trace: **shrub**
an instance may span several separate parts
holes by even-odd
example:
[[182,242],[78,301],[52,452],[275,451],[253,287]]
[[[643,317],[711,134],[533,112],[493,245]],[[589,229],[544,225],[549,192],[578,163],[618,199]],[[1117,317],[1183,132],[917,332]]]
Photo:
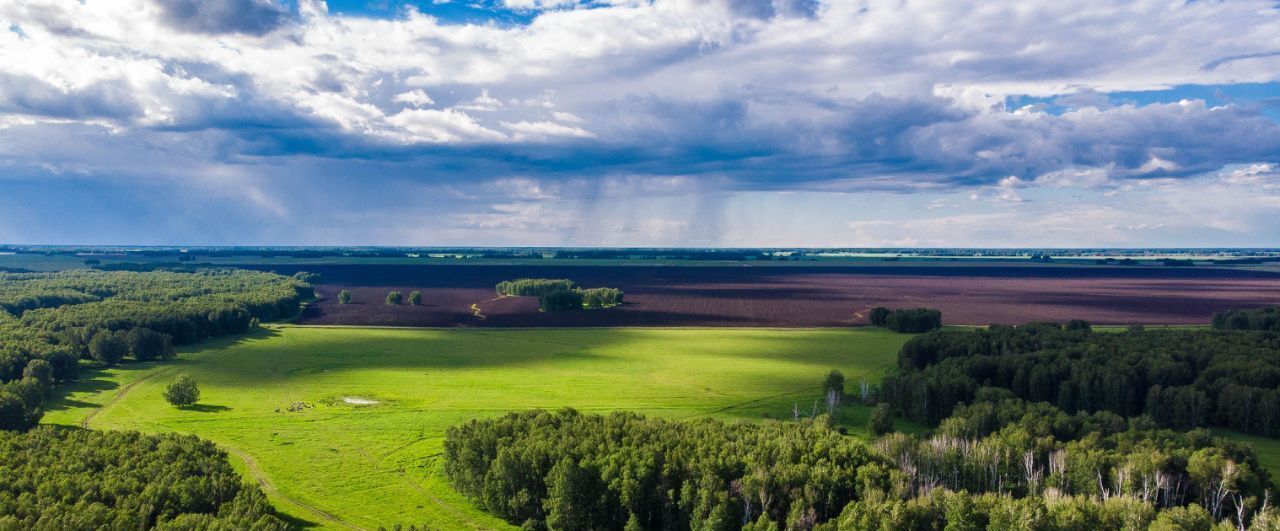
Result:
[[418,306],[421,305],[422,300],[422,296],[420,291],[414,291],[410,292],[408,299],[410,305]]
[[834,390],[842,397],[844,394],[844,387],[845,377],[839,370],[833,370],[828,373],[824,382],[824,393]]
[[339,304],[350,304],[352,299],[351,293],[349,289],[344,289],[339,292],[338,296],[338,300]]
[[872,435],[878,436],[894,431],[893,420],[890,405],[882,402],[876,405],[872,410],[868,419],[867,428]]
[[192,377],[186,374],[178,375],[177,380],[166,388],[164,394],[164,398],[171,404],[178,407],[188,406],[194,404],[198,401],[200,393],[197,383]]
[[387,305],[398,305],[402,303],[402,294],[398,291],[390,291],[387,295],[385,301]]

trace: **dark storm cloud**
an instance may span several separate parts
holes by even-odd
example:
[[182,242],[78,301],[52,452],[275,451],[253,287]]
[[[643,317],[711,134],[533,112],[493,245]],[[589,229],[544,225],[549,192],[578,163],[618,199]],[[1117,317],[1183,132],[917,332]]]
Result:
[[772,18],[776,16],[793,16],[812,17],[818,9],[819,4],[818,0],[730,0],[729,4],[734,12],[741,16],[763,19]]
[[131,119],[143,111],[136,101],[134,91],[125,83],[119,80],[108,80],[69,91],[55,86],[45,81],[29,76],[0,72],[0,113],[13,113],[75,120],[98,119],[113,119],[124,120]]
[[187,31],[212,34],[227,33],[236,33],[252,35],[261,35],[271,32],[285,23],[289,14],[270,0],[161,0],[158,4],[164,14],[165,21],[177,28]]
[[513,175],[552,180],[611,175],[679,175],[727,178],[728,185],[739,190],[775,190],[827,186],[830,181],[850,189],[937,189],[991,185],[1010,175],[1028,179],[1067,168],[1105,167],[1113,178],[1177,178],[1197,175],[1232,164],[1280,161],[1280,125],[1262,114],[1257,106],[1208,107],[1198,102],[1076,110],[1059,115],[991,113],[962,109],[946,98],[896,98],[874,95],[830,109],[827,119],[796,118],[780,122],[754,119],[748,102],[728,99],[694,103],[647,97],[623,97],[602,114],[605,123],[626,124],[598,130],[598,138],[522,143],[451,145],[397,145],[351,135],[335,128],[297,126],[265,127],[230,127],[221,152],[276,159],[302,156],[336,160],[335,170],[373,180],[385,175],[410,176],[432,182],[483,180]]

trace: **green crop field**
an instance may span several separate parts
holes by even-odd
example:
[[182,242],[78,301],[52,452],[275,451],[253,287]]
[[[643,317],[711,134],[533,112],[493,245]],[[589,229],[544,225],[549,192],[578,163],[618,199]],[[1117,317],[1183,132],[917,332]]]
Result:
[[[874,381],[893,365],[898,349],[909,336],[877,330],[654,329],[477,330],[337,328],[279,326],[245,337],[211,342],[183,352],[178,360],[161,364],[137,363],[97,372],[69,387],[66,396],[52,403],[44,422],[107,429],[135,429],[151,432],[175,431],[199,434],[229,449],[247,476],[262,482],[277,508],[300,523],[332,529],[430,523],[436,529],[505,528],[506,524],[489,516],[460,497],[445,482],[439,457],[445,428],[468,420],[522,409],[572,407],[585,411],[631,410],[672,418],[707,416],[759,422],[769,416],[790,418],[794,405],[807,412],[821,395],[821,380],[831,368],[843,370],[851,394],[863,378]],[[182,371],[198,379],[202,394],[198,407],[179,410],[162,401],[161,390]],[[848,405],[837,419],[856,436],[862,434],[867,408]]]

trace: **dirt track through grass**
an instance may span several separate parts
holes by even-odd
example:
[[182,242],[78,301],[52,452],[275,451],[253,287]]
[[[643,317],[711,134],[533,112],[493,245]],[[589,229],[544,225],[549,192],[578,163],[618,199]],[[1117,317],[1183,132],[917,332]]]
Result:
[[169,368],[157,369],[141,378],[125,385],[106,402],[100,406],[91,410],[80,422],[80,426],[85,429],[90,429],[92,420],[103,411],[124,399],[126,395],[138,385],[154,378],[173,372],[174,368],[170,367]]

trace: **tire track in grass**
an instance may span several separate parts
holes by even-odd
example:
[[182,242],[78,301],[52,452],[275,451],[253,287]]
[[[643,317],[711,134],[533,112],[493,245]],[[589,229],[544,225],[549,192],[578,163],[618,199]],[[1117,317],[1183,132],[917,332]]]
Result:
[[169,368],[158,370],[124,386],[110,399],[98,407],[88,413],[80,423],[80,426],[85,429],[90,429],[90,424],[94,418],[104,411],[122,400],[131,391],[140,384],[159,376],[173,371],[176,367],[169,367]]
[[345,521],[326,511],[291,497],[278,490],[262,470],[254,458],[249,454],[243,451],[223,444],[221,447],[243,460],[250,475],[256,480],[263,491],[311,513],[324,521],[353,530],[362,531],[367,531],[366,529]]
[[[483,529],[484,527],[471,517],[424,488],[415,480],[411,477],[403,467],[389,468],[397,474],[415,490],[426,497],[435,504],[460,520],[464,521],[476,529]],[[362,447],[358,448],[359,452],[368,460],[373,463],[374,468],[378,470],[389,470],[382,468],[381,463],[384,459],[399,450],[426,439],[422,437],[413,441],[409,445],[405,445],[389,452],[381,458],[376,459]],[[438,453],[427,457],[437,457],[443,454]]]
[[703,416],[707,416],[724,413],[734,410],[785,397],[810,392],[813,390],[807,388],[794,391],[786,392],[764,397],[734,403],[705,412],[695,412],[680,418],[684,419]]

